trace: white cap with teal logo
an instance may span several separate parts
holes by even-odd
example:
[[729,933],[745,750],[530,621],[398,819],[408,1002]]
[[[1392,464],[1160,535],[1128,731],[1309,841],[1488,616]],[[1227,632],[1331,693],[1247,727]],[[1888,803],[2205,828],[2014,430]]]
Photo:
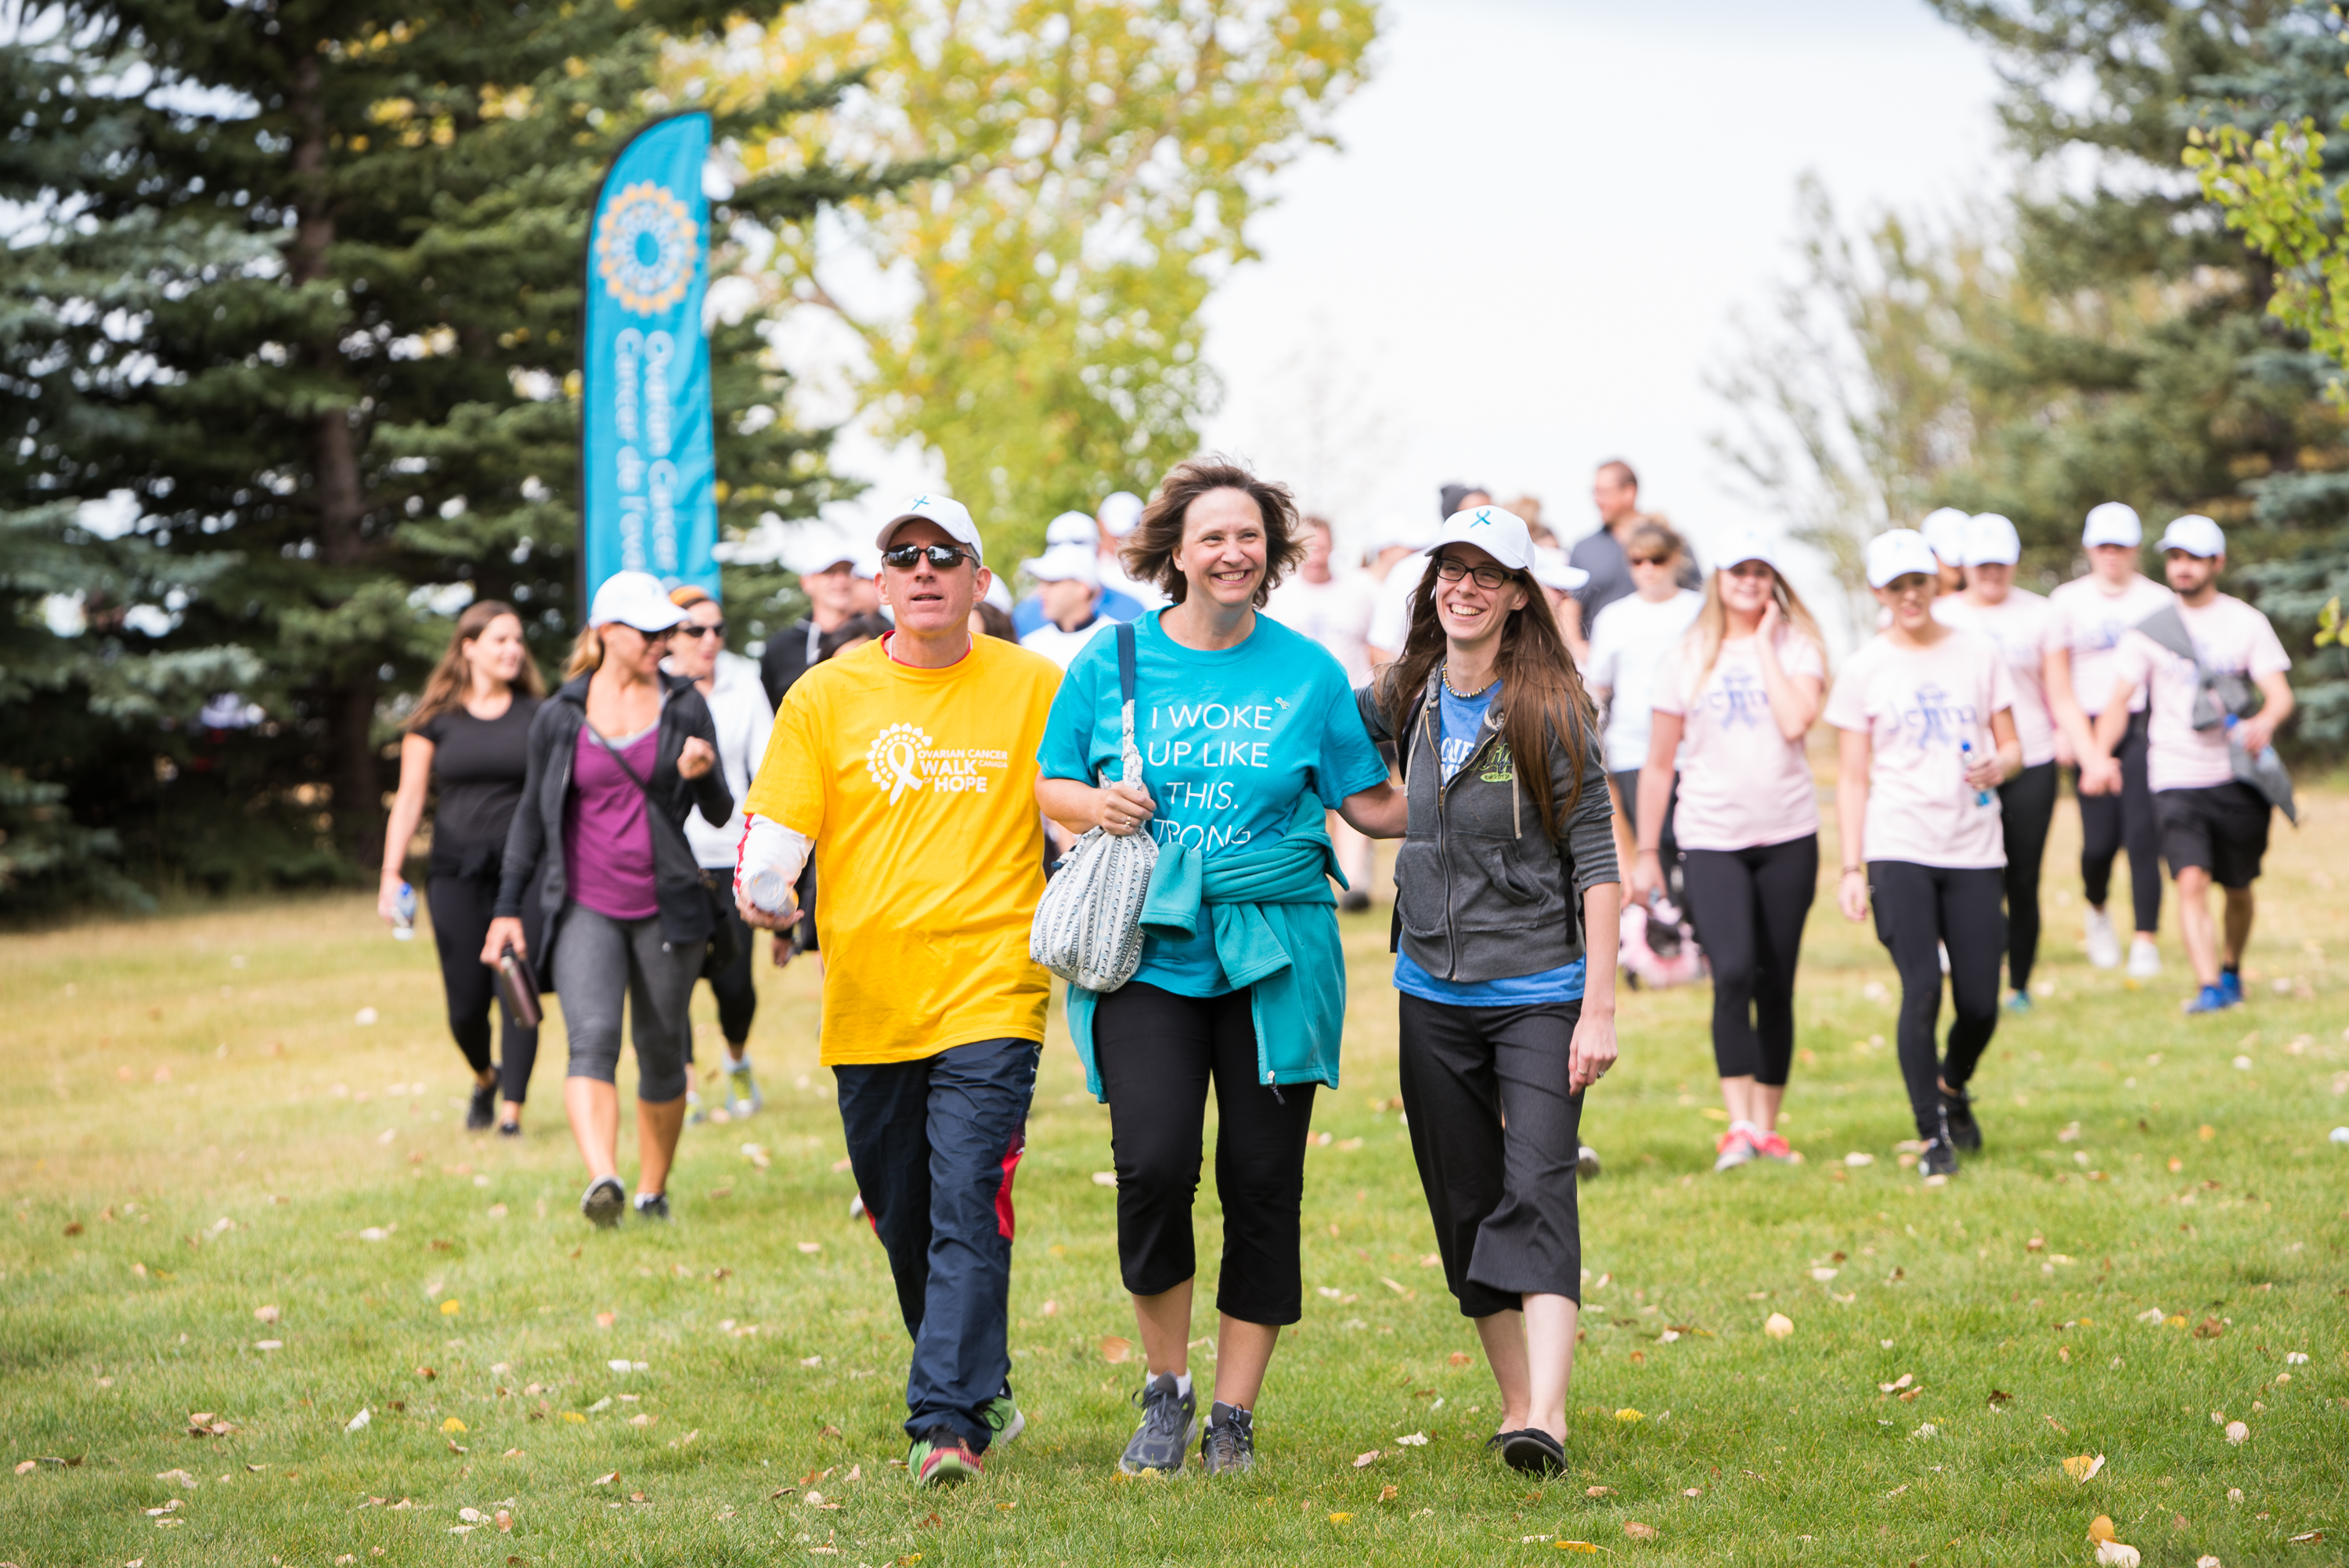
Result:
[[1443,525],[1436,541],[1428,547],[1432,554],[1452,542],[1471,544],[1480,547],[1502,565],[1515,571],[1528,571],[1535,563],[1535,552],[1528,526],[1516,515],[1495,505],[1484,505],[1454,513]]

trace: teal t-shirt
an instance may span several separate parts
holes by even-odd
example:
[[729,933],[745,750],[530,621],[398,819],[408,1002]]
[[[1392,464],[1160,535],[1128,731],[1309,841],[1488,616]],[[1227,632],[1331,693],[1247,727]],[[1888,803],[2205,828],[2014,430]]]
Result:
[[[1143,754],[1143,779],[1157,807],[1150,829],[1162,844],[1181,841],[1206,858],[1282,834],[1301,796],[1313,793],[1327,808],[1386,780],[1387,769],[1361,722],[1343,668],[1330,654],[1303,635],[1259,614],[1250,635],[1235,648],[1210,652],[1185,648],[1164,633],[1157,611],[1136,621],[1136,743]],[[1043,775],[1100,784],[1123,779],[1116,636],[1102,634],[1087,644],[1069,666],[1050,711],[1038,758]],[[1216,955],[1211,926],[1186,943],[1146,935],[1136,979],[1186,996],[1210,996],[1232,989]]]

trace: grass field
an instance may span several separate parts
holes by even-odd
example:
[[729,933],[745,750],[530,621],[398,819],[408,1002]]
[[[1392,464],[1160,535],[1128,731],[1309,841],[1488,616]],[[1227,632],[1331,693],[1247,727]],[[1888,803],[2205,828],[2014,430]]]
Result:
[[[2349,1151],[2326,1138],[2349,1114],[2349,923],[2327,866],[2349,873],[2349,799],[2326,795],[2271,856],[2248,1008],[2189,1024],[2182,958],[2142,991],[2081,962],[2069,808],[2050,859],[2049,995],[2002,1029],[1978,1081],[1989,1150],[1934,1191],[1897,1161],[1909,1122],[1890,1048],[1892,972],[1871,936],[1816,906],[1798,1000],[1802,1052],[1787,1105],[1801,1166],[1711,1173],[1713,1094],[1702,989],[1626,998],[1623,1065],[1592,1098],[1585,1129],[1609,1168],[1583,1195],[1587,1335],[1570,1401],[1572,1474],[1543,1486],[1502,1471],[1479,1448],[1497,1409],[1470,1331],[1423,1261],[1433,1240],[1398,1118],[1383,909],[1348,923],[1353,985],[1344,1089],[1319,1099],[1306,1203],[1307,1319],[1285,1337],[1259,1411],[1260,1469],[1237,1483],[1116,1478],[1138,1367],[1112,1362],[1133,1331],[1116,1271],[1105,1111],[1091,1103],[1056,1018],[1019,1185],[1012,1376],[1032,1425],[977,1487],[917,1496],[896,1467],[905,1346],[876,1242],[855,1222],[828,1075],[815,1065],[813,975],[768,972],[754,1047],[770,1100],[754,1120],[688,1129],[670,1224],[592,1233],[574,1209],[583,1177],[560,1118],[557,1029],[518,1143],[467,1135],[429,942],[390,942],[361,897],[312,899],[0,938],[0,1562],[23,1565],[822,1563],[1547,1563],[1570,1540],[1639,1563],[2088,1563],[2098,1514],[2151,1565],[2341,1563],[2349,1545]],[[1203,1258],[1216,1255],[1211,1177],[1200,1210]]]

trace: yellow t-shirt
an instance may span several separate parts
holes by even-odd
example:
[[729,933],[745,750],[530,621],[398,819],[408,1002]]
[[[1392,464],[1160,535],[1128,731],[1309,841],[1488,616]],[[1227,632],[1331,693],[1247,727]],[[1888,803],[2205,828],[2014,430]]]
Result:
[[947,669],[916,669],[893,661],[880,639],[808,671],[788,692],[744,806],[813,840],[824,972],[821,1059],[827,1066],[918,1060],[961,1044],[999,1037],[1043,1039],[1050,975],[1029,958],[1030,926],[1043,888],[1044,840],[1034,791],[1039,748],[1061,672],[1047,659],[1003,640],[978,636],[969,655]]

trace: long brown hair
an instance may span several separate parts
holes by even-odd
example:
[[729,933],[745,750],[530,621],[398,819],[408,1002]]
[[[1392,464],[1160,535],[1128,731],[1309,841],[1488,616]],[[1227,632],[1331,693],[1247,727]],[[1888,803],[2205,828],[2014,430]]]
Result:
[[[522,619],[512,605],[499,600],[480,600],[468,606],[457,618],[450,644],[428,678],[417,706],[404,727],[412,732],[442,713],[461,705],[471,686],[471,673],[465,658],[465,646],[480,638],[492,621],[503,615]],[[541,672],[525,646],[524,657],[512,685],[533,697],[544,697],[545,688]]]
[[1247,494],[1258,507],[1266,537],[1267,570],[1253,597],[1257,609],[1265,607],[1271,589],[1303,556],[1302,527],[1293,494],[1287,485],[1261,479],[1244,465],[1216,455],[1182,461],[1167,473],[1119,554],[1124,570],[1137,581],[1155,583],[1176,604],[1185,602],[1188,580],[1174,561],[1181,547],[1188,506],[1209,491],[1229,488]]
[[[1696,653],[1693,670],[1685,659],[1682,666],[1688,689],[1679,694],[1684,701],[1692,697],[1712,673],[1727,635],[1728,615],[1720,587],[1721,569],[1707,573],[1703,602],[1697,616],[1683,636],[1683,645]],[[1826,645],[1815,619],[1783,573],[1773,565],[1774,595],[1779,606],[1784,624],[1795,634],[1807,639],[1825,659]]]
[[[1545,593],[1527,573],[1517,570],[1510,577],[1525,593],[1526,603],[1506,622],[1495,660],[1505,739],[1548,837],[1558,838],[1561,821],[1578,803],[1588,737],[1595,725],[1595,710]],[[1410,746],[1409,727],[1433,673],[1446,654],[1446,639],[1434,606],[1440,553],[1432,555],[1422,581],[1412,593],[1409,628],[1402,655],[1388,671],[1381,699],[1399,747]],[[1552,737],[1566,748],[1570,790],[1563,804],[1554,799],[1547,760]]]

